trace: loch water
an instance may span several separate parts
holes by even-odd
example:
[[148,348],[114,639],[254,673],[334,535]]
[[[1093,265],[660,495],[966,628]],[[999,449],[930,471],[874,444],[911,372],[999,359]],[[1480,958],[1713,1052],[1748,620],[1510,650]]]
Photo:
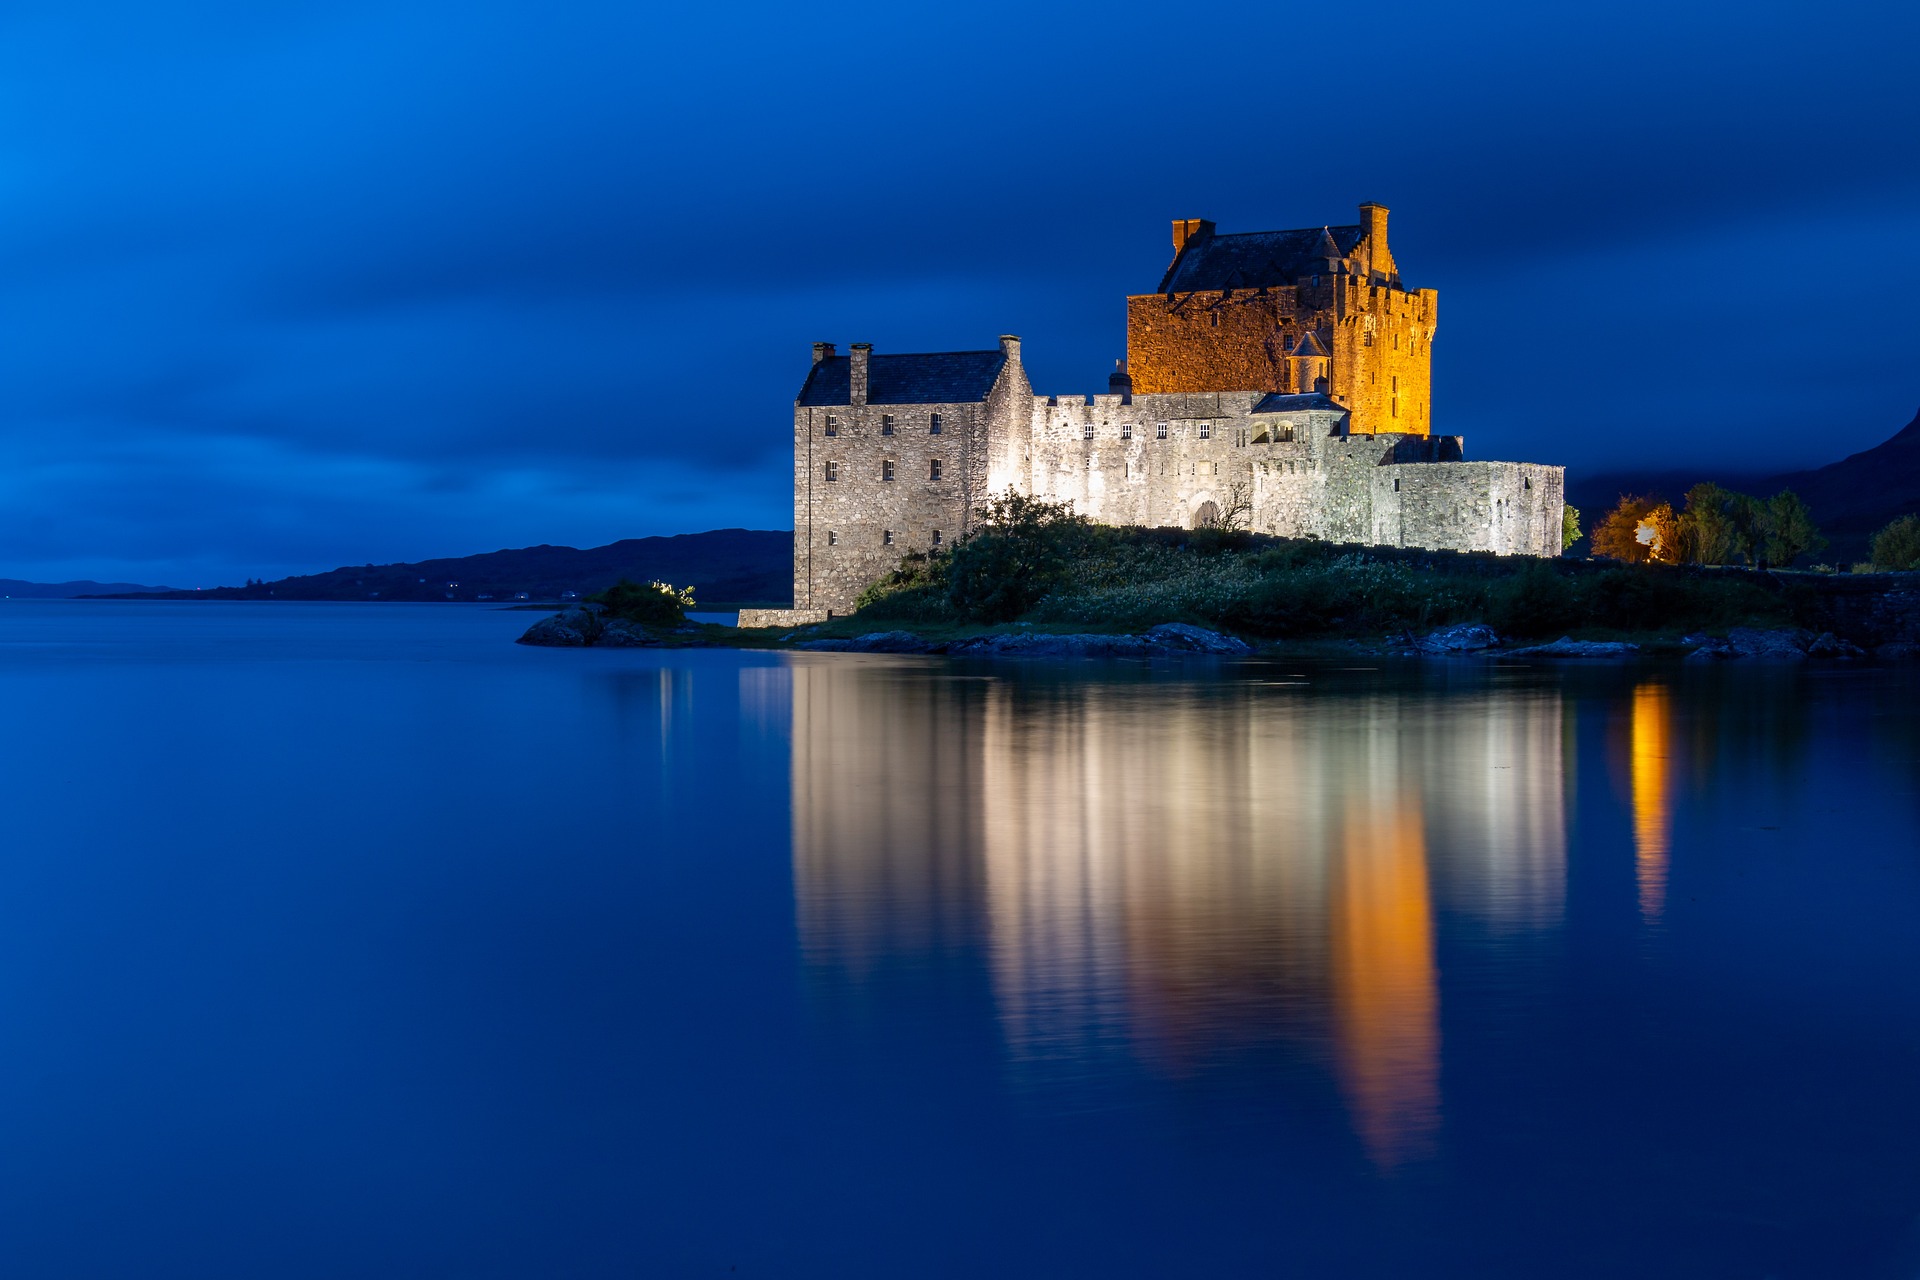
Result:
[[537,650],[512,645],[529,614],[465,606],[5,601],[0,620],[0,1272],[9,1277],[411,1277],[1912,1276],[1920,1266],[1920,681],[1911,667],[1344,661],[975,663],[852,654]]

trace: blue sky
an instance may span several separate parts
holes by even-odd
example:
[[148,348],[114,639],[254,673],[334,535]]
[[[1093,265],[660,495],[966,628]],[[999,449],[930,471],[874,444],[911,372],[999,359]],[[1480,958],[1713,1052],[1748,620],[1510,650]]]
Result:
[[1361,199],[1392,206],[1392,241],[1409,283],[1440,289],[1435,425],[1467,436],[1472,456],[1522,458],[1589,470],[1684,464],[1725,474],[1826,462],[1887,437],[1920,406],[1920,113],[1910,74],[1920,9],[1882,4],[1371,5],[802,6],[468,3],[61,3],[9,3],[0,30],[0,577],[113,577],[195,586],[359,563],[742,525],[788,526],[790,405],[816,338],[901,350],[983,347],[1017,331],[1038,390],[1092,392],[1124,348],[1124,296],[1158,283],[1172,217],[1209,216],[1226,231],[1351,221]]

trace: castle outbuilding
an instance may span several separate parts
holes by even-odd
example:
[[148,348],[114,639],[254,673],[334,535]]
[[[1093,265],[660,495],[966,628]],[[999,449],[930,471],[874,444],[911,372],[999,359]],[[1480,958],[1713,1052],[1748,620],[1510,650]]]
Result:
[[1385,207],[1366,203],[1358,225],[1227,236],[1197,218],[1174,222],[1174,256],[1157,292],[1128,298],[1128,352],[1102,396],[1035,396],[1022,365],[1020,339],[1004,335],[993,350],[881,355],[858,343],[843,357],[832,343],[818,343],[794,407],[794,609],[743,614],[742,625],[791,624],[851,611],[864,587],[890,573],[908,551],[931,552],[966,534],[982,501],[1008,491],[1072,504],[1078,513],[1107,524],[1189,528],[1224,523],[1276,535],[1363,544],[1540,556],[1560,555],[1564,468],[1542,464],[1465,461],[1462,437],[1432,435],[1429,374],[1438,303],[1434,290],[1406,290],[1387,244]]

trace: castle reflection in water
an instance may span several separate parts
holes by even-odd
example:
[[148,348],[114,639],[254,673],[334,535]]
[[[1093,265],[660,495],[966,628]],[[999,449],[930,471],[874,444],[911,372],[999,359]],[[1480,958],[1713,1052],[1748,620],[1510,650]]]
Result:
[[791,681],[794,876],[801,943],[810,962],[853,977],[936,952],[983,954],[1005,1040],[1016,1063],[1040,1073],[1090,1055],[1123,1051],[1172,1076],[1198,1071],[1220,1054],[1275,1042],[1331,1073],[1367,1154],[1387,1168],[1428,1153],[1439,1123],[1441,1042],[1434,917],[1443,910],[1500,933],[1546,929],[1560,922],[1565,891],[1567,733],[1555,691],[1369,689],[1308,696],[1285,679],[1128,682],[946,672],[915,664],[800,661],[780,674]]

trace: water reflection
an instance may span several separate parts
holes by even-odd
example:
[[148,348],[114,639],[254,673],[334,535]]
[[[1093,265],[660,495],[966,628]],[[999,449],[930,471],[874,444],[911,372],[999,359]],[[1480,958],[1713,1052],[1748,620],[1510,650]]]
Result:
[[1565,896],[1561,699],[1516,692],[1376,690],[1339,697],[1248,681],[1110,682],[1016,674],[989,679],[944,679],[922,667],[840,662],[793,668],[793,858],[801,940],[809,958],[846,978],[931,952],[971,948],[985,963],[1005,1044],[1020,1071],[1072,1076],[1096,1059],[1123,1053],[1166,1075],[1192,1075],[1228,1054],[1275,1048],[1332,1076],[1367,1154],[1387,1168],[1430,1152],[1440,1119],[1440,990],[1434,952],[1435,911],[1447,908],[1498,932],[1557,923]]
[[1670,751],[1672,716],[1669,693],[1664,685],[1648,682],[1639,685],[1633,690],[1630,717],[1630,768],[1637,891],[1641,918],[1648,924],[1658,924],[1664,912],[1670,851],[1671,802]]

